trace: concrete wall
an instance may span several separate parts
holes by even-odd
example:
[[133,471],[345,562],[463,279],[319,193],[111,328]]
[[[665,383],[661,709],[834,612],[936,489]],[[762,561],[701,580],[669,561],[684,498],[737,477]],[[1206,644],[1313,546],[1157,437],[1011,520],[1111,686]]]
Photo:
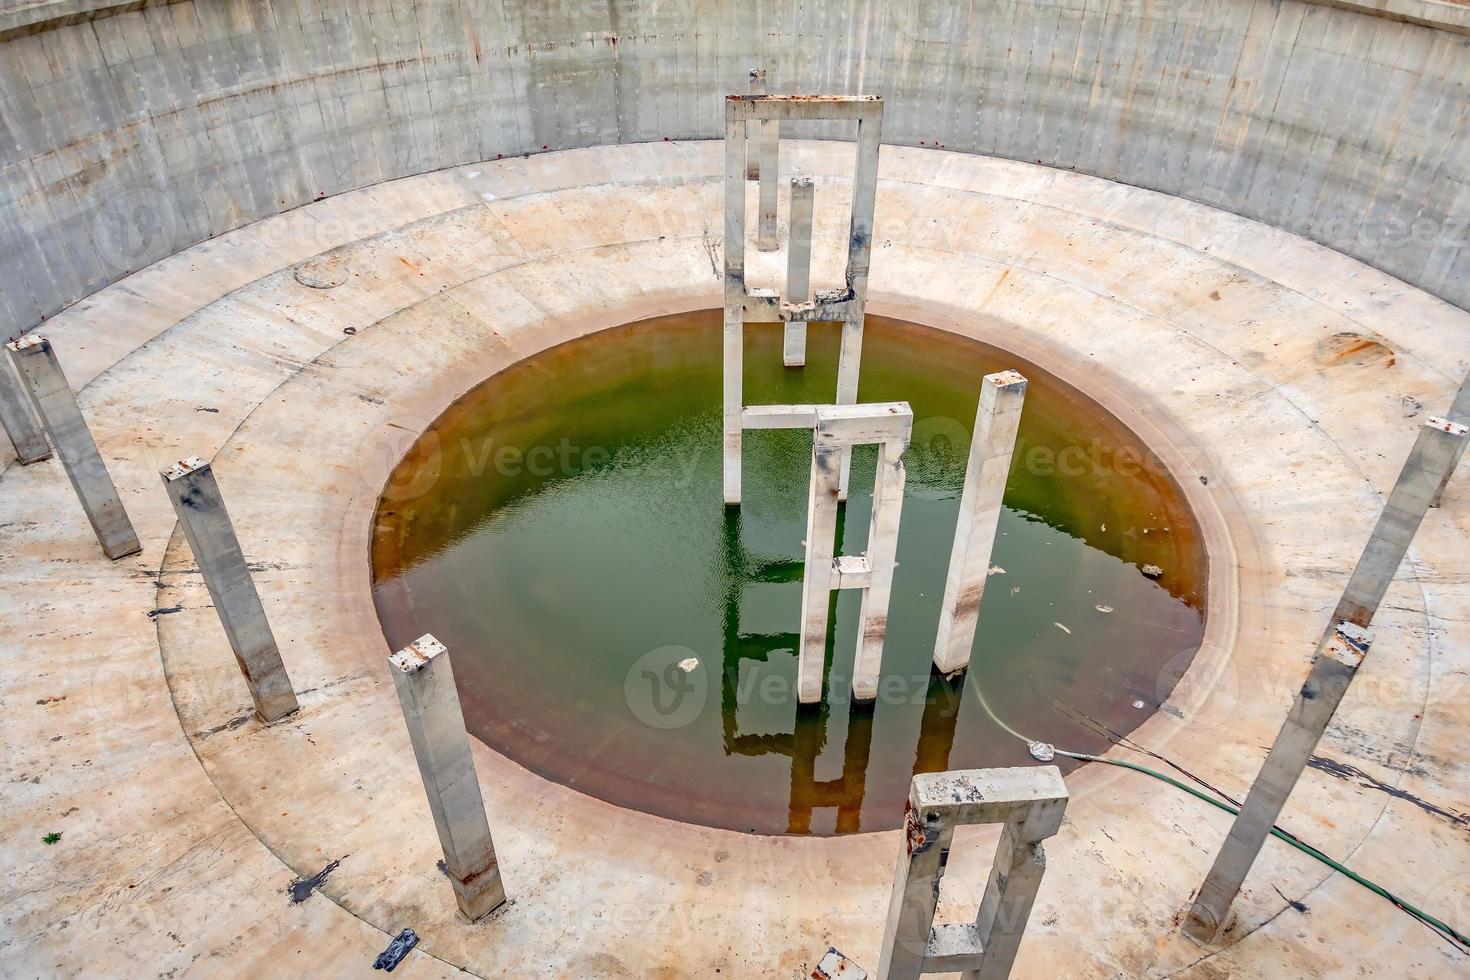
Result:
[[[810,0],[797,6],[781,0],[193,0],[116,6],[91,0],[11,2],[0,8],[0,331],[14,335],[101,286],[174,251],[272,213],[365,184],[479,159],[612,142],[717,137],[722,92],[743,91],[748,67],[767,64],[775,91],[879,92],[889,100],[884,140],[990,154],[1070,168],[1195,199],[1298,231],[1470,309],[1470,43],[1463,9],[1422,0],[1382,0],[1437,28],[1337,6],[1266,0]],[[815,127],[798,135],[838,135]]]

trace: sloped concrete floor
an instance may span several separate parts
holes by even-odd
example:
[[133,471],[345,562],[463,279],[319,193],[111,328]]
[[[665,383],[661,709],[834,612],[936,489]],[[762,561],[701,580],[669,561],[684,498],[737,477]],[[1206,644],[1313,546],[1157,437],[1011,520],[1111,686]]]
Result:
[[[6,657],[0,700],[6,760],[0,973],[365,973],[392,933],[412,926],[425,940],[399,970],[407,974],[646,976],[798,976],[830,942],[865,964],[875,963],[898,841],[895,833],[817,840],[748,837],[630,813],[552,785],[477,744],[475,755],[514,904],[476,927],[458,920],[389,679],[367,587],[368,520],[389,466],[442,407],[496,369],[572,336],[657,313],[719,305],[720,145],[701,143],[613,147],[494,162],[379,185],[276,217],[159,262],[47,323],[146,548],[116,565],[103,559],[56,463],[6,469],[0,479],[0,608]],[[1150,440],[1182,477],[1210,534],[1213,596],[1209,637],[1168,704],[1132,740],[1236,797],[1243,795],[1296,690],[1313,645],[1423,417],[1445,409],[1466,364],[1470,316],[1333,252],[1217,211],[1075,174],[958,154],[884,148],[874,263],[874,309],[957,330],[1020,351],[1098,397]],[[1017,964],[1019,976],[1423,975],[1470,972],[1470,959],[1380,898],[1273,841],[1247,884],[1229,946],[1207,950],[1181,937],[1174,924],[1224,835],[1225,815],[1153,779],[1093,765],[1069,778],[1073,801]],[[1376,647],[1320,751],[1336,774],[1309,771],[1282,818],[1285,827],[1463,930],[1470,922],[1466,768],[1470,491],[1463,473],[1426,524],[1379,617]],[[257,721],[156,475],[161,465],[191,453],[212,457],[304,709],[275,727]],[[817,176],[817,286],[839,277],[850,146],[800,142],[783,164]],[[974,909],[995,836],[977,833],[957,845],[943,897],[951,917]],[[287,886],[341,859],[316,892],[293,906]],[[785,259],[750,251],[756,269],[774,282]]]

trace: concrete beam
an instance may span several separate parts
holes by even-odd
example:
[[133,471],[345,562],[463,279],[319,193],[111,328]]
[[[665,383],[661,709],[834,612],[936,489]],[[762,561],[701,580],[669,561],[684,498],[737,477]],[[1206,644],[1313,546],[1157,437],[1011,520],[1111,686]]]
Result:
[[1470,427],[1432,416],[1420,426],[1417,439],[1391,492],[1330,622],[1345,621],[1365,628],[1370,624],[1410,545],[1428,508],[1462,455]]
[[[806,705],[821,701],[831,592],[849,586],[863,589],[858,641],[852,684],[855,701],[871,701],[877,696],[905,481],[902,456],[909,445],[913,413],[906,402],[817,407],[809,496],[798,665],[798,700]],[[866,557],[834,557],[840,467],[854,445],[872,443],[880,445]]]
[[806,550],[801,609],[801,631],[798,653],[798,698],[801,703],[815,703],[821,700],[826,645],[829,623],[829,601],[834,582],[833,553],[838,505],[837,486],[842,448],[816,443],[813,450],[811,476],[809,487]]
[[1441,418],[1430,418],[1419,428],[1419,434],[1316,651],[1308,677],[1194,901],[1183,929],[1207,944],[1216,939],[1226,925],[1229,909],[1370,645],[1369,626],[1408,549],[1432,499],[1463,452],[1470,428]]
[[759,159],[757,249],[764,252],[777,250],[779,246],[778,225],[779,134],[780,120],[770,119],[759,122],[760,134],[758,147]]
[[[905,832],[897,866],[877,976],[886,980],[913,980],[923,974],[964,971],[967,978],[1004,978],[1010,973],[1046,864],[1039,842],[1058,833],[1069,797],[1058,768],[1047,766],[922,774],[914,777],[906,811]],[[959,825],[1004,823],[1002,836],[975,923],[935,925],[933,921],[954,830]]]
[[1193,904],[1185,924],[1185,932],[1204,942],[1213,942],[1226,924],[1229,909],[1332,717],[1371,644],[1371,634],[1351,623],[1339,622],[1318,647],[1307,678]]
[[[804,303],[809,299],[814,201],[814,191],[811,178],[806,176],[792,177],[790,195],[788,247],[788,265],[785,298],[788,303],[797,302]],[[783,364],[788,367],[799,367],[805,365],[807,330],[805,321],[788,320],[784,326],[783,347]]]
[[502,906],[506,899],[447,649],[431,635],[426,635],[389,657],[390,667],[444,855],[446,868],[462,913],[473,922]]
[[160,473],[170,498],[261,720],[270,723],[297,711],[298,702],[210,464],[198,457],[191,457],[164,468]]
[[0,425],[5,431],[12,445],[17,459],[23,466],[49,459],[52,453],[41,426],[32,412],[21,381],[7,360],[7,364],[0,366]]
[[875,480],[868,538],[867,573],[864,581],[859,618],[858,647],[852,685],[852,695],[855,701],[872,701],[877,697],[894,572],[896,568],[896,551],[906,477],[902,457],[908,446],[906,437],[901,440],[888,440],[880,445]]
[[23,380],[36,415],[60,458],[67,475],[106,556],[116,560],[138,553],[141,546],[72,391],[48,340],[36,334],[29,334],[7,344],[8,354],[17,375]]
[[933,655],[934,664],[946,675],[969,667],[980,607],[990,567],[992,551],[1028,383],[1024,377],[1015,371],[1002,371],[983,379]]
[[[1462,425],[1470,425],[1470,373],[1467,373],[1454,399],[1450,409],[1445,417],[1450,421]],[[1462,442],[1455,455],[1454,461],[1447,470],[1431,502],[1432,508],[1441,506],[1444,492],[1450,480],[1453,476],[1464,454],[1465,444]]]
[[[837,321],[843,324],[835,403],[856,404],[871,252],[883,104],[879,97],[731,95],[727,97],[725,125],[724,283],[722,492],[726,505],[738,505],[741,497],[741,471],[743,396],[743,330],[746,322],[784,322],[803,324],[812,320]],[[858,145],[845,286],[838,290],[819,290],[810,301],[788,302],[773,290],[748,288],[745,279],[745,180],[749,171],[749,126],[753,122],[775,122],[784,119],[846,119],[858,122]],[[767,208],[774,223],[774,199],[765,201],[767,179],[775,170],[774,155],[759,166],[762,180],[761,234],[765,236]],[[850,468],[850,451],[843,450],[838,461],[838,500],[846,500]],[[760,148],[768,142],[762,134]]]
[[[766,95],[766,68],[756,68],[749,71],[748,80],[748,94],[753,95]],[[745,178],[752,181],[760,180],[761,166],[761,155],[757,153],[748,155]],[[759,146],[761,134],[761,121],[753,120],[747,124],[745,135],[749,142]]]
[[[836,400],[838,405],[856,403],[858,394],[864,322],[866,314],[881,137],[882,114],[880,102],[878,112],[861,115],[858,120],[857,149],[848,241],[848,259],[845,284],[851,299],[842,321]],[[842,456],[838,498],[847,499],[850,480],[850,452]]]

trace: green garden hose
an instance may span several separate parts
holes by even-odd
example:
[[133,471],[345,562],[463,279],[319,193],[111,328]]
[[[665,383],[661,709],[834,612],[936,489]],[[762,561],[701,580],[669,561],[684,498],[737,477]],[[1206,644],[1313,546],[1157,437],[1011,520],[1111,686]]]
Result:
[[[1271,835],[1287,843],[1382,897],[1431,928],[1470,953],[1470,938],[1438,919],[1393,894],[1381,886],[1365,878],[1278,826],[1272,826]],[[1095,762],[1132,770],[1161,780],[1232,815],[1239,814],[1239,808],[1159,771],[1138,764],[1046,746],[1057,754],[1082,761]],[[1046,744],[1031,740],[1002,721],[989,706],[977,685],[972,685],[982,707],[992,720],[1005,731],[1032,746],[1042,746]]]

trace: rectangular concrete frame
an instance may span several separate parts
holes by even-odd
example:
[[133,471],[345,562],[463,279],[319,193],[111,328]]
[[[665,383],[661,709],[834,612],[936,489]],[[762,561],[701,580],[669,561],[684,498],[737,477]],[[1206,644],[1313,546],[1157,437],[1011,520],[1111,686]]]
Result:
[[9,357],[17,375],[23,380],[32,405],[61,462],[105,555],[110,559],[117,560],[141,552],[141,545],[71,389],[48,340],[36,334],[29,334],[7,344]]
[[[811,178],[807,176],[794,176],[790,184],[790,214],[788,240],[788,266],[785,295],[788,302],[805,303],[810,297],[810,275],[814,202],[814,191]],[[788,367],[805,366],[807,325],[805,321],[793,320],[785,323],[783,342],[783,364]]]
[[1333,715],[1372,640],[1367,630],[1413,539],[1431,502],[1462,454],[1470,428],[1435,416],[1425,421],[1317,649],[1310,672],[1215,861],[1200,888],[1184,924],[1185,932],[1206,943],[1214,941],[1227,925],[1228,912],[1267,837]]
[[506,899],[449,657],[444,645],[428,634],[389,657],[390,669],[402,709],[459,908],[473,922],[502,906]]
[[270,723],[295,712],[299,705],[210,464],[196,455],[161,470],[163,482],[196,561],[261,720]]
[[1017,371],[1009,370],[989,375],[983,379],[933,655],[933,661],[941,673],[948,675],[969,667],[978,620],[978,615],[991,563],[991,556],[1028,383]]
[[[843,588],[863,589],[852,685],[853,699],[867,702],[877,697],[905,479],[902,457],[910,441],[913,414],[907,403],[877,403],[873,404],[816,407],[814,431],[798,660],[798,699],[802,704],[821,701],[831,591]],[[854,445],[878,443],[879,451],[866,556],[833,557],[841,461]]]
[[[870,261],[883,102],[879,96],[727,96],[725,122],[725,261],[723,363],[723,494],[726,505],[738,505],[741,498],[741,469],[743,389],[743,329],[746,322],[834,321],[843,323],[835,403],[848,406],[856,401]],[[857,150],[845,285],[842,289],[818,291],[810,302],[784,303],[774,289],[747,290],[745,279],[745,184],[748,123],[784,119],[852,120],[858,123]],[[846,499],[851,454],[844,452],[840,464],[839,499]]]
[[[881,980],[912,980],[923,974],[961,971],[964,978],[1003,978],[1009,975],[1046,866],[1041,841],[1057,834],[1069,798],[1058,767],[1039,766],[930,773],[914,776],[906,812],[903,846],[899,855],[877,977]],[[974,923],[933,925],[938,896],[955,827],[965,824],[1004,824],[989,879]]]
[[[1450,421],[1462,425],[1470,425],[1470,373],[1467,373],[1454,399],[1446,418]],[[1432,508],[1441,506],[1444,491],[1455,472],[1464,453],[1465,445],[1463,441],[1456,453],[1455,459],[1448,469],[1431,502]]]
[[8,362],[0,367],[0,425],[5,431],[12,445],[17,459],[23,466],[49,459],[52,454],[43,430],[32,412],[20,378]]

